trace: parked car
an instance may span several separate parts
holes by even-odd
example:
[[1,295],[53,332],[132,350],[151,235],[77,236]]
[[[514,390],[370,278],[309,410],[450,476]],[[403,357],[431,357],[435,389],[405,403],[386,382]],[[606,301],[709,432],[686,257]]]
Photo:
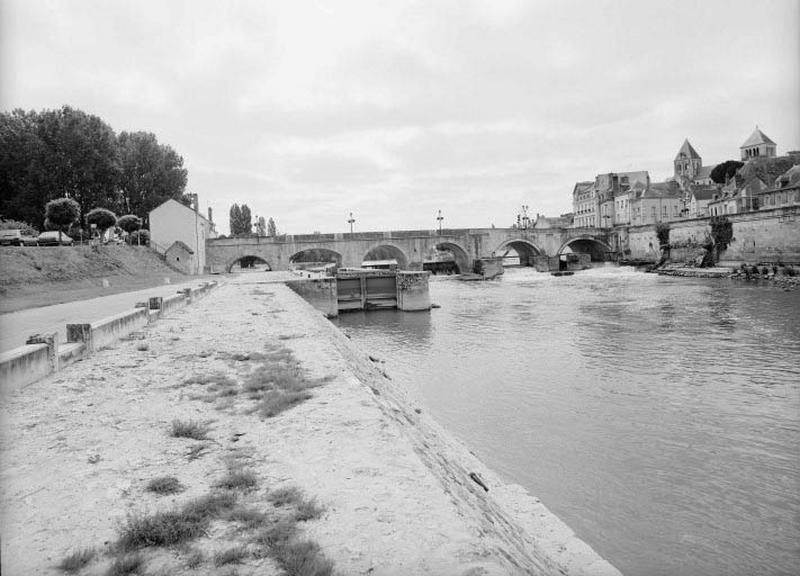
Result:
[[24,246],[38,246],[38,238],[35,236],[25,236],[24,234],[21,238],[23,247]]
[[0,230],[0,245],[16,245],[18,246],[22,244],[22,235],[20,229],[9,229],[5,230]]
[[[39,246],[55,246],[59,245],[59,231],[47,231],[40,234],[37,239]],[[61,237],[60,244],[66,246],[72,246],[73,242],[72,238],[61,232]]]

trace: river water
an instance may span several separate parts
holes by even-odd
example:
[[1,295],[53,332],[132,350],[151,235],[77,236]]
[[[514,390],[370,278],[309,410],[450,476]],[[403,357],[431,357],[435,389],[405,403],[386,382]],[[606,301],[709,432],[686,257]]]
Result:
[[509,269],[501,279],[489,282],[466,282],[434,277],[431,282],[431,299],[442,307],[425,314],[390,311],[345,314],[335,321],[362,347],[385,360],[387,372],[405,385],[426,410],[507,480],[525,486],[603,556],[628,576],[800,574],[800,292],[728,281],[660,277],[623,268],[601,268],[557,278],[528,269]]

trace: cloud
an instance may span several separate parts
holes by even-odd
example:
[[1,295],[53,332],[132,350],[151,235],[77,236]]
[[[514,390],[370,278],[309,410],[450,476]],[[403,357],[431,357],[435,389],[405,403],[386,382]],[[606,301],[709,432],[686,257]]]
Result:
[[572,184],[612,170],[647,169],[657,179],[670,175],[675,152],[686,136],[710,163],[734,157],[756,122],[784,149],[800,147],[798,56],[800,52],[800,6],[792,0],[778,0],[753,7],[743,0],[657,3],[611,1],[511,1],[467,0],[376,2],[369,0],[266,2],[51,0],[6,0],[0,20],[3,108],[54,108],[67,103],[103,117],[117,130],[149,130],[185,157],[190,188],[224,220],[231,202],[248,203],[256,214],[274,217],[283,231],[344,231],[350,209],[357,215],[359,229],[435,227],[434,214],[442,208],[449,226],[507,225],[522,203],[533,211],[555,214],[570,210]]

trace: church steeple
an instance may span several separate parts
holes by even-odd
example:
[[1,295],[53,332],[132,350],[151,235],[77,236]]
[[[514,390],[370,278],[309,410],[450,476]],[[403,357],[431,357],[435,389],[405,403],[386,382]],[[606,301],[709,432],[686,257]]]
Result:
[[674,172],[675,178],[680,180],[682,178],[694,179],[699,172],[702,165],[702,158],[692,146],[687,138],[679,150],[674,160]]

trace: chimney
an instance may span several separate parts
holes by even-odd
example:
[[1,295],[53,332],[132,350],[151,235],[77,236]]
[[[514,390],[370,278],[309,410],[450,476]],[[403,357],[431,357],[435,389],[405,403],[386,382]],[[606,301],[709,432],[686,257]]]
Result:
[[213,223],[212,211],[212,207],[208,207],[208,218],[209,222]]
[[192,208],[193,208],[195,212],[199,212],[199,201],[198,196],[195,192],[191,195],[192,197]]

